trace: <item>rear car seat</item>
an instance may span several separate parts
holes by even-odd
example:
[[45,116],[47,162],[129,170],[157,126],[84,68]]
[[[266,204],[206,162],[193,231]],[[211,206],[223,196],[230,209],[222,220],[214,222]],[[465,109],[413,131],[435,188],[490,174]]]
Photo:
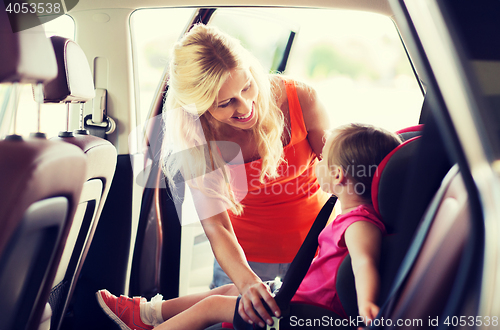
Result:
[[[0,300],[0,325],[6,329],[38,329],[47,303],[50,291],[80,196],[86,172],[86,159],[80,148],[58,141],[51,141],[41,137],[26,138],[13,134],[0,141],[0,293],[5,299]],[[36,15],[13,15],[9,18],[2,2],[0,6],[0,43],[3,47],[0,51],[0,83],[17,84],[40,84],[56,76],[57,68],[53,49]],[[26,25],[35,26],[28,30],[13,32]],[[14,104],[13,117],[17,110]]]

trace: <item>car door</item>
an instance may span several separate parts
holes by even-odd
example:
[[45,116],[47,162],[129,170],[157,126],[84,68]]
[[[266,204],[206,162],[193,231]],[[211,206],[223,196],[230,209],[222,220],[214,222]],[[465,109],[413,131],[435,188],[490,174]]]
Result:
[[[498,31],[499,26],[497,16],[500,5],[498,1],[483,1],[480,6],[472,6],[466,1],[392,1],[397,23],[421,74],[425,79],[431,105],[430,114],[434,119],[440,137],[444,142],[446,153],[450,155],[458,165],[467,201],[468,211],[455,216],[445,212],[451,219],[447,237],[453,237],[453,244],[448,244],[442,249],[433,249],[430,234],[420,248],[415,251],[417,261],[404,279],[406,283],[394,289],[395,298],[386,305],[384,317],[423,320],[428,328],[477,328],[486,329],[498,327],[498,269],[499,233],[497,224],[499,219],[498,198],[499,185],[497,164],[498,160],[498,108],[499,102],[498,77],[500,58],[498,38],[491,37],[491,31]],[[428,283],[442,275],[446,284],[434,291]],[[453,232],[461,226],[459,218],[466,216],[467,230],[460,236]],[[459,262],[454,264],[445,262],[433,265],[433,260],[448,260],[455,256]],[[431,306],[433,315],[429,315],[421,306]],[[387,323],[377,328],[392,328]],[[439,202],[437,208],[444,208],[444,202]],[[409,329],[418,327],[412,324]]]

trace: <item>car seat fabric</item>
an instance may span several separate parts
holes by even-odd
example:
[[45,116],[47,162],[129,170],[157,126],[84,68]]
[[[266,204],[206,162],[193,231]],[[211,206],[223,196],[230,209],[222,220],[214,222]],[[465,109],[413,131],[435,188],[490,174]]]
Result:
[[57,66],[53,51],[49,40],[45,37],[45,33],[41,25],[35,26],[28,31],[12,32],[13,28],[18,27],[23,25],[23,21],[30,21],[33,23],[40,20],[35,14],[16,14],[9,16],[5,8],[5,2],[0,2],[0,39],[2,47],[2,51],[0,51],[0,82],[37,83],[53,79],[57,73]]
[[403,143],[386,156],[378,166],[377,170],[373,178],[371,191],[373,207],[382,218],[389,234],[394,233],[397,222],[397,207],[393,207],[401,197],[401,193],[404,188],[402,184],[405,180],[408,174],[409,164],[413,155],[414,155],[419,142],[419,137],[417,136]]
[[55,280],[55,285],[52,291],[50,301],[53,311],[52,324],[57,326],[62,320],[63,314],[69,303],[91,243],[98,224],[98,221],[106,200],[114,174],[117,158],[117,152],[115,148],[109,141],[90,135],[76,135],[72,137],[54,138],[50,140],[60,140],[78,147],[84,152],[88,164],[80,201],[70,236],[73,244],[67,244],[63,260]]
[[442,317],[449,300],[455,305],[455,299],[450,298],[453,292],[455,281],[460,275],[459,268],[463,254],[466,248],[471,230],[470,213],[467,193],[461,176],[458,170],[458,166],[454,166],[448,173],[428,209],[400,269],[389,297],[380,314],[386,318],[413,318],[424,317],[429,320],[438,317]]
[[[80,149],[64,143],[42,139],[25,139],[17,135],[10,135],[0,142],[0,293],[5,297],[10,297],[1,304],[0,324],[7,329],[37,329],[48,298],[50,289],[62,251],[80,196],[86,169],[86,160]],[[56,77],[57,68],[53,49],[43,30],[42,25],[36,25],[28,31],[12,32],[27,22],[16,21],[30,20],[35,23],[38,18],[34,15],[15,15],[8,18],[2,2],[0,16],[0,43],[3,47],[0,51],[0,83],[28,83],[39,84]]]
[[[2,267],[0,278],[1,285],[0,292],[10,298],[6,300],[10,307],[9,312],[1,315],[11,317],[13,329],[23,325],[31,329],[36,329],[48,299],[50,290],[74,213],[79,199],[85,173],[85,158],[78,148],[62,143],[37,139],[33,141],[0,141],[0,214],[2,215],[0,225],[0,240],[3,246],[0,256]],[[36,236],[43,245],[32,245],[32,250],[28,249],[29,244],[33,244]],[[18,288],[17,295],[11,295],[3,289],[12,290]],[[18,247],[24,258],[16,258]],[[52,232],[51,236],[44,237],[45,234],[39,231]],[[53,251],[49,254],[39,255],[41,251]],[[2,316],[2,325],[9,324]],[[58,217],[61,222],[54,222]],[[36,265],[37,269],[30,268]]]
[[58,75],[52,80],[44,84],[44,103],[67,103],[69,102],[78,103],[86,102],[92,100],[95,96],[93,77],[85,54],[78,44],[70,39],[57,36],[50,37],[56,56],[57,61]]

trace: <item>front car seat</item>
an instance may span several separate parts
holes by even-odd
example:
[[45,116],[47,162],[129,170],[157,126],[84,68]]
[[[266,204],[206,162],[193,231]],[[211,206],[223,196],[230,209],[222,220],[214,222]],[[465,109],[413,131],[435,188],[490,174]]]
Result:
[[[13,134],[0,141],[0,294],[5,298],[0,301],[0,325],[6,329],[38,329],[49,296],[50,290],[68,233],[80,196],[86,172],[86,159],[81,150],[74,146],[57,141],[50,141],[43,138],[26,138]],[[53,78],[57,73],[57,69],[53,49],[40,24],[26,31],[14,32],[28,20],[32,23],[38,19],[36,15],[12,15],[10,22],[2,2],[0,6],[0,43],[3,47],[0,51],[0,83],[15,85],[28,83],[39,84]],[[17,110],[14,105],[12,116]]]
[[[64,131],[51,140],[59,140],[76,146],[82,150],[86,156],[87,162],[86,180],[76,214],[51,293],[49,301],[52,309],[51,329],[60,329],[66,310],[67,310],[81,270],[92,241],[115,171],[117,159],[117,150],[109,141],[89,134],[84,130],[80,129],[73,132]],[[54,49],[59,70],[56,78],[44,84],[44,103],[63,103],[69,105],[75,103],[84,104],[91,101],[95,97],[93,78],[86,55],[77,43],[70,39],[52,35],[51,40]]]

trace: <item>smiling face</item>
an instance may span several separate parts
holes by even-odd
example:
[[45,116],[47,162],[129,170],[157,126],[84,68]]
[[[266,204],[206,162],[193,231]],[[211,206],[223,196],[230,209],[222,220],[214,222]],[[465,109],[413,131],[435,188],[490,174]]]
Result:
[[230,74],[220,89],[218,94],[216,107],[210,109],[209,112],[215,119],[232,127],[238,129],[251,129],[257,122],[257,112],[255,108],[255,103],[259,92],[258,87],[251,73],[248,69],[239,69],[237,68],[230,71]]

